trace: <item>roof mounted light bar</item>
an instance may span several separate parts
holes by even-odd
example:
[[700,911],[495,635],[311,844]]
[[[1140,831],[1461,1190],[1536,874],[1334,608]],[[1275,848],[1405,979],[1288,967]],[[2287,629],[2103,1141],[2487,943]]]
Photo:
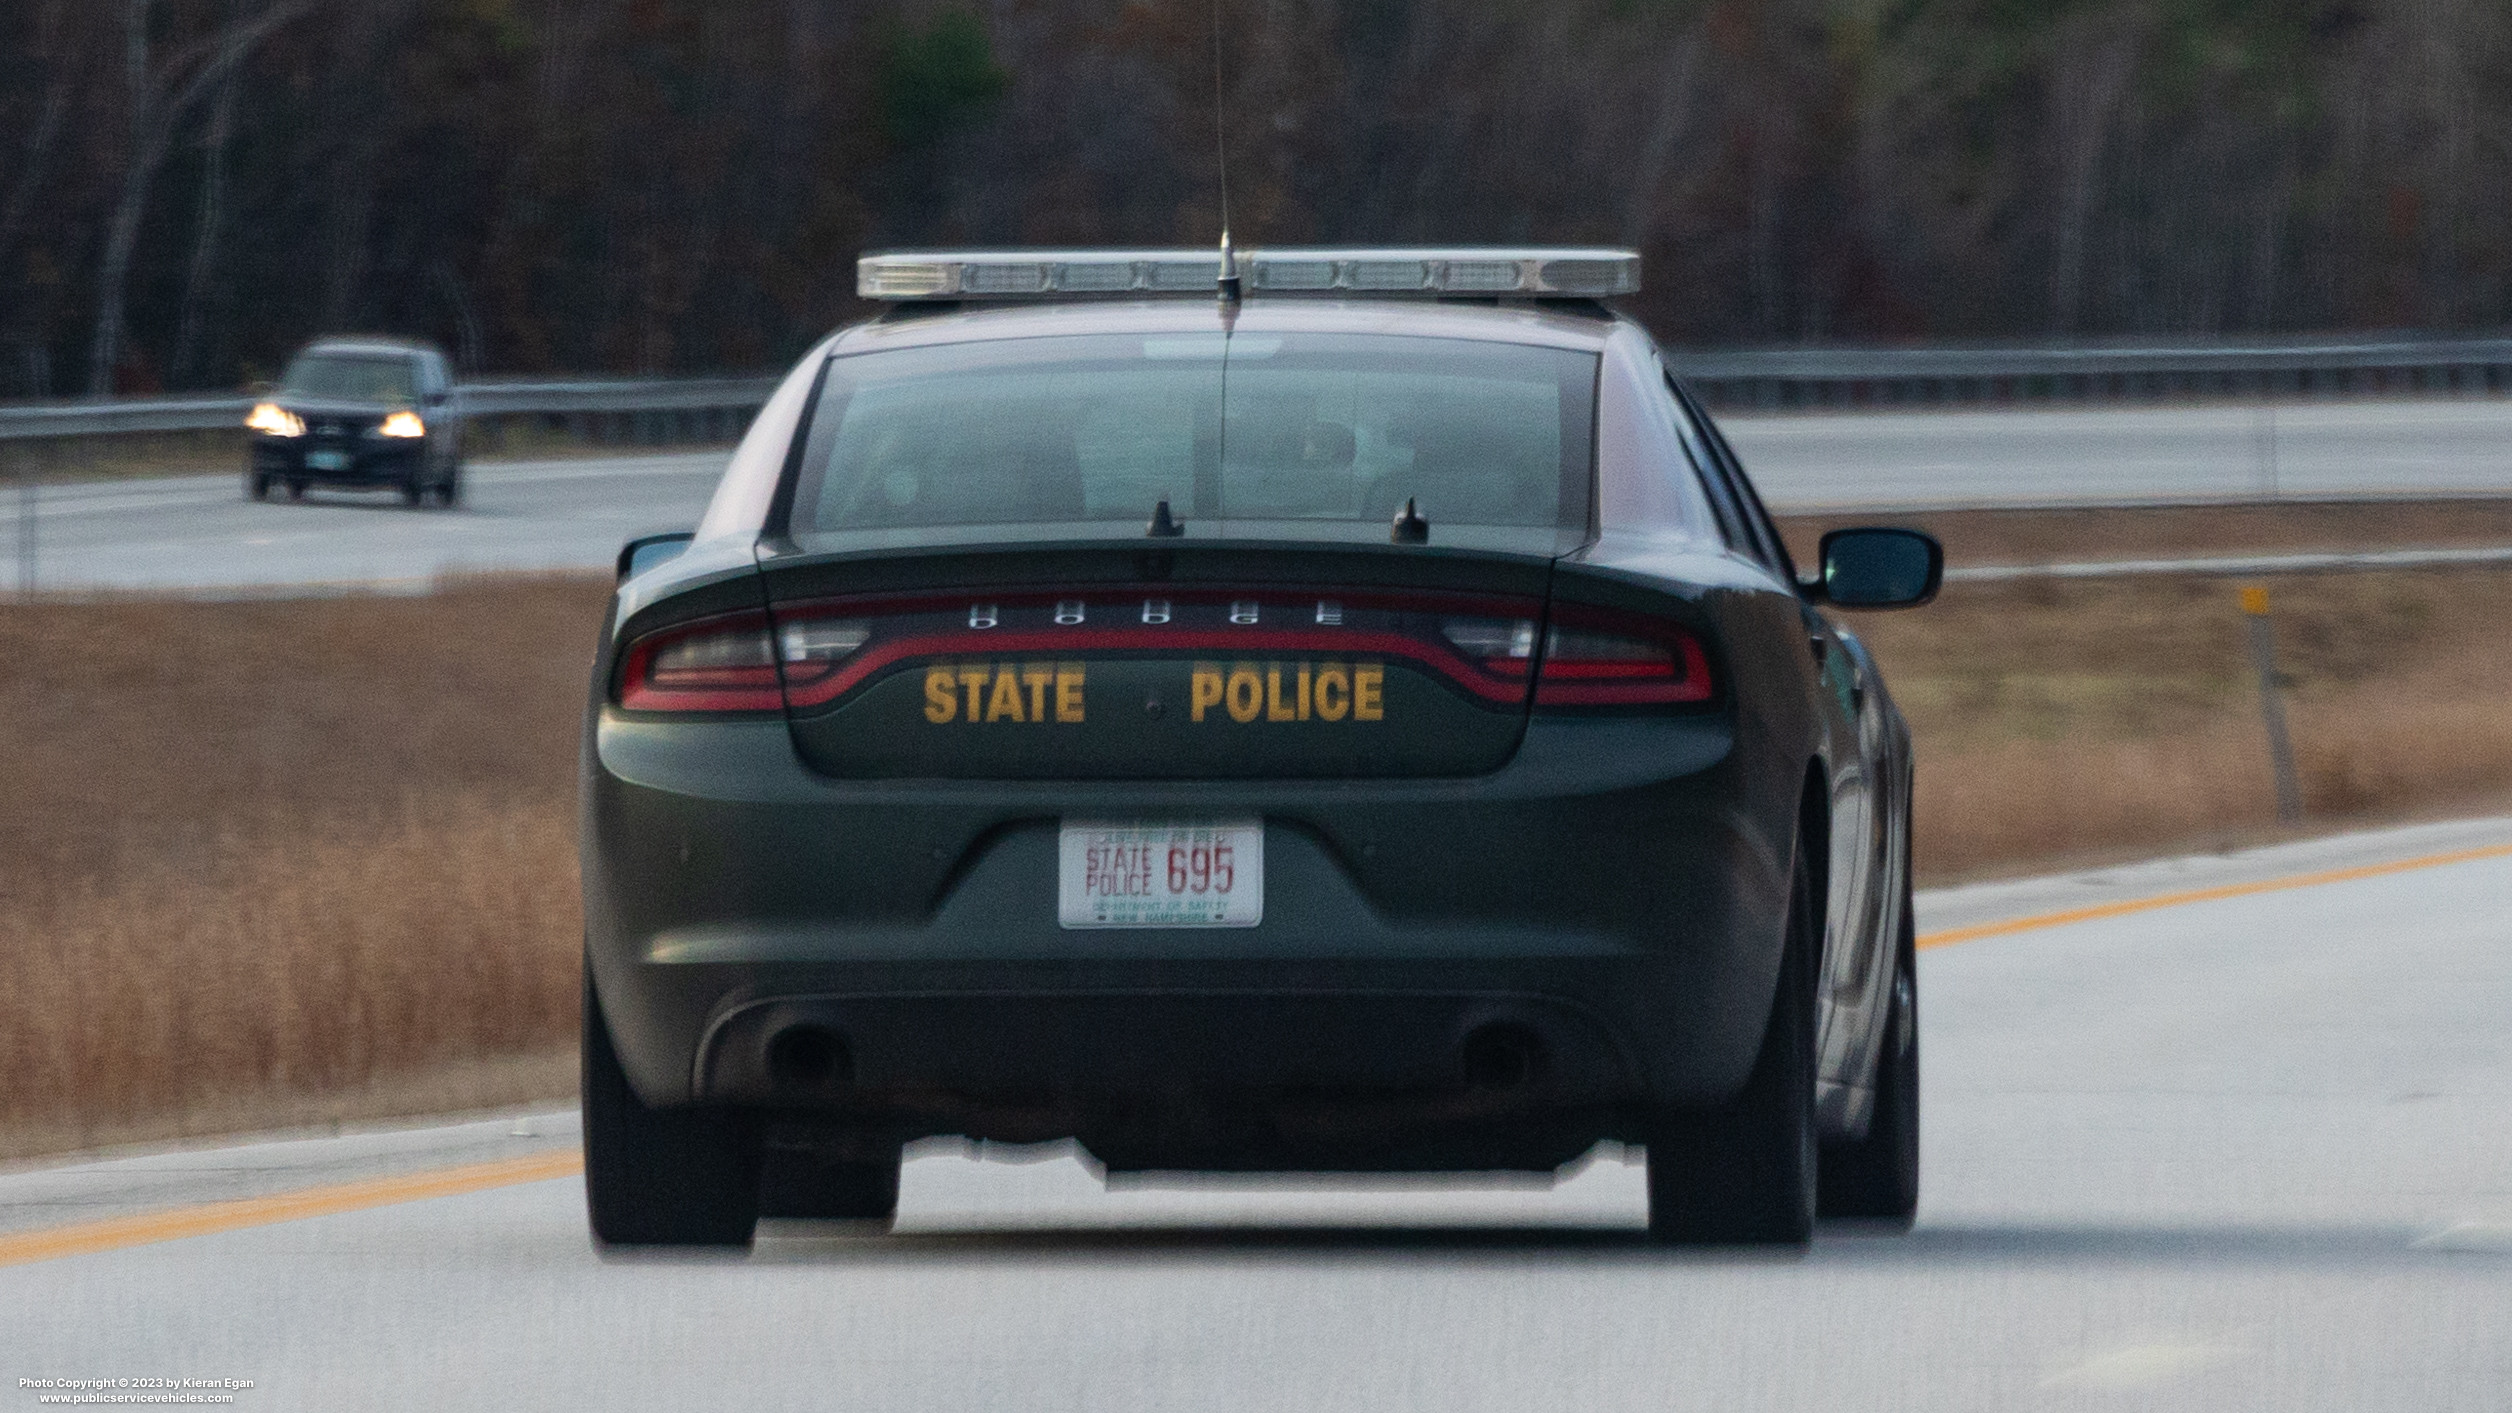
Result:
[[1496,248],[1393,247],[1368,249],[1304,248],[1255,250],[1242,257],[1250,290],[1271,293],[1319,293],[1469,295],[1599,298],[1638,293],[1640,286],[1640,256],[1632,250],[1604,248],[1500,247]]
[[[1236,252],[1236,269],[1248,294],[1466,295],[1604,299],[1638,292],[1641,260],[1635,251],[1614,248],[1466,247],[1256,249]],[[1212,293],[1220,287],[1221,256],[1211,249],[1090,250],[1086,249],[887,253],[863,256],[858,263],[858,295],[885,301],[1050,299],[1080,296]]]

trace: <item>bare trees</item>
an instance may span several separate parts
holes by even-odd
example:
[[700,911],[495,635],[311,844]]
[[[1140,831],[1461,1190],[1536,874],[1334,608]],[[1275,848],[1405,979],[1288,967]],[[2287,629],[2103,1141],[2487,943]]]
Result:
[[152,0],[126,0],[123,13],[125,61],[127,145],[120,186],[98,267],[95,327],[89,358],[88,392],[94,397],[112,393],[123,337],[128,273],[149,191],[178,128],[201,98],[213,91],[256,44],[289,21],[312,9],[319,0],[261,0],[160,61],[151,61]]
[[[0,7],[0,350],[0,393],[31,390],[48,359],[100,392],[125,368],[218,383],[344,321],[437,337],[477,366],[654,369],[771,364],[850,311],[849,257],[865,243],[1209,240],[1215,233],[1208,10],[1163,0],[22,0]],[[1226,119],[1242,240],[1618,240],[1643,247],[1652,268],[1642,314],[1681,339],[1782,339],[2181,331],[2408,322],[2467,328],[2512,319],[2512,15],[2499,0],[2048,0],[1231,0]]]
[[2069,16],[2058,28],[2049,56],[2048,125],[2055,189],[2050,206],[2053,230],[2050,281],[2050,331],[2061,334],[2077,333],[2082,317],[2087,250],[2103,158],[2110,145],[2137,60],[2137,36],[2112,15]]

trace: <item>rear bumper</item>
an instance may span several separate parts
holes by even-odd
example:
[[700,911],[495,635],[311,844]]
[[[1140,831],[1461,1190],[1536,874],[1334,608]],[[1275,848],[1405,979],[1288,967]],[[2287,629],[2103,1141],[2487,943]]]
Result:
[[[1538,722],[1509,767],[1467,781],[1141,784],[942,782],[848,784],[802,770],[781,722],[656,725],[604,715],[588,738],[583,839],[589,962],[629,1078],[648,1103],[733,1103],[876,1118],[900,1131],[1028,1140],[1078,1135],[1112,1166],[1226,1167],[1266,1146],[1315,1166],[1349,1166],[1348,1144],[1388,1155],[1390,1140],[1434,1167],[1479,1131],[1558,1135],[1522,1156],[1534,1167],[1562,1143],[1574,1154],[1640,1105],[1716,1103],[1742,1083],[1760,1038],[1783,935],[1791,816],[1757,811],[1757,770],[1719,718]],[[1063,930],[1055,919],[1057,826],[1062,816],[1265,819],[1266,917],[1247,930]]]

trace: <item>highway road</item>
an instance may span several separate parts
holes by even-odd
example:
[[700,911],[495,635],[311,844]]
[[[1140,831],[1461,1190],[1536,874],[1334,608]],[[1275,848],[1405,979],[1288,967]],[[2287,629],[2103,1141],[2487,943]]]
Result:
[[[722,452],[477,464],[466,471],[465,504],[454,510],[406,507],[394,493],[309,490],[303,503],[247,501],[233,473],[41,486],[35,510],[37,584],[48,589],[165,589],[216,592],[279,586],[359,583],[424,587],[433,577],[473,570],[581,569],[609,566],[626,538],[694,525],[723,470]],[[0,491],[0,588],[17,588],[25,561],[23,502],[15,491]]]
[[1780,417],[1728,416],[1720,421],[1756,482],[1775,507],[1801,509],[2111,503],[2178,500],[2512,493],[2512,400],[2485,399],[2097,408],[1838,413]]
[[1553,1190],[1490,1184],[1263,1181],[1105,1190],[1068,1154],[988,1162],[939,1146],[910,1162],[897,1234],[775,1223],[749,1257],[597,1260],[586,1243],[568,1114],[125,1158],[0,1175],[0,1379],[170,1377],[252,1380],[237,1408],[1332,1409],[1906,1409],[2503,1410],[2512,1398],[2512,821],[2491,819],[1924,895],[1925,1194],[1916,1231],[1900,1236],[1827,1227],[1803,1258],[1645,1247],[1639,1167],[1611,1152]]
[[[1723,422],[1767,498],[1780,510],[2105,503],[2285,496],[2512,493],[2512,399],[2193,407],[1870,413],[1728,418]],[[44,487],[37,500],[37,582],[44,587],[216,590],[364,581],[422,583],[432,575],[463,570],[603,567],[630,535],[694,524],[724,460],[719,453],[474,466],[468,506],[456,512],[406,509],[390,495],[313,492],[306,504],[249,504],[232,474]],[[20,498],[0,492],[0,588],[19,584],[24,560]]]

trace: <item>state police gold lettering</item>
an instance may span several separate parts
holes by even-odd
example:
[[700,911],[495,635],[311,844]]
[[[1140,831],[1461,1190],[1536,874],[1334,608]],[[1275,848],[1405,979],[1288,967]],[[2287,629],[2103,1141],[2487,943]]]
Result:
[[1204,723],[1214,708],[1220,708],[1234,722],[1376,721],[1385,719],[1385,667],[1375,662],[1232,663],[1198,662],[1192,668],[1189,684],[1190,721]]
[[1075,724],[1085,720],[1086,664],[1077,662],[935,664],[924,669],[924,713],[926,721],[939,725],[959,721],[971,724],[1011,722]]

